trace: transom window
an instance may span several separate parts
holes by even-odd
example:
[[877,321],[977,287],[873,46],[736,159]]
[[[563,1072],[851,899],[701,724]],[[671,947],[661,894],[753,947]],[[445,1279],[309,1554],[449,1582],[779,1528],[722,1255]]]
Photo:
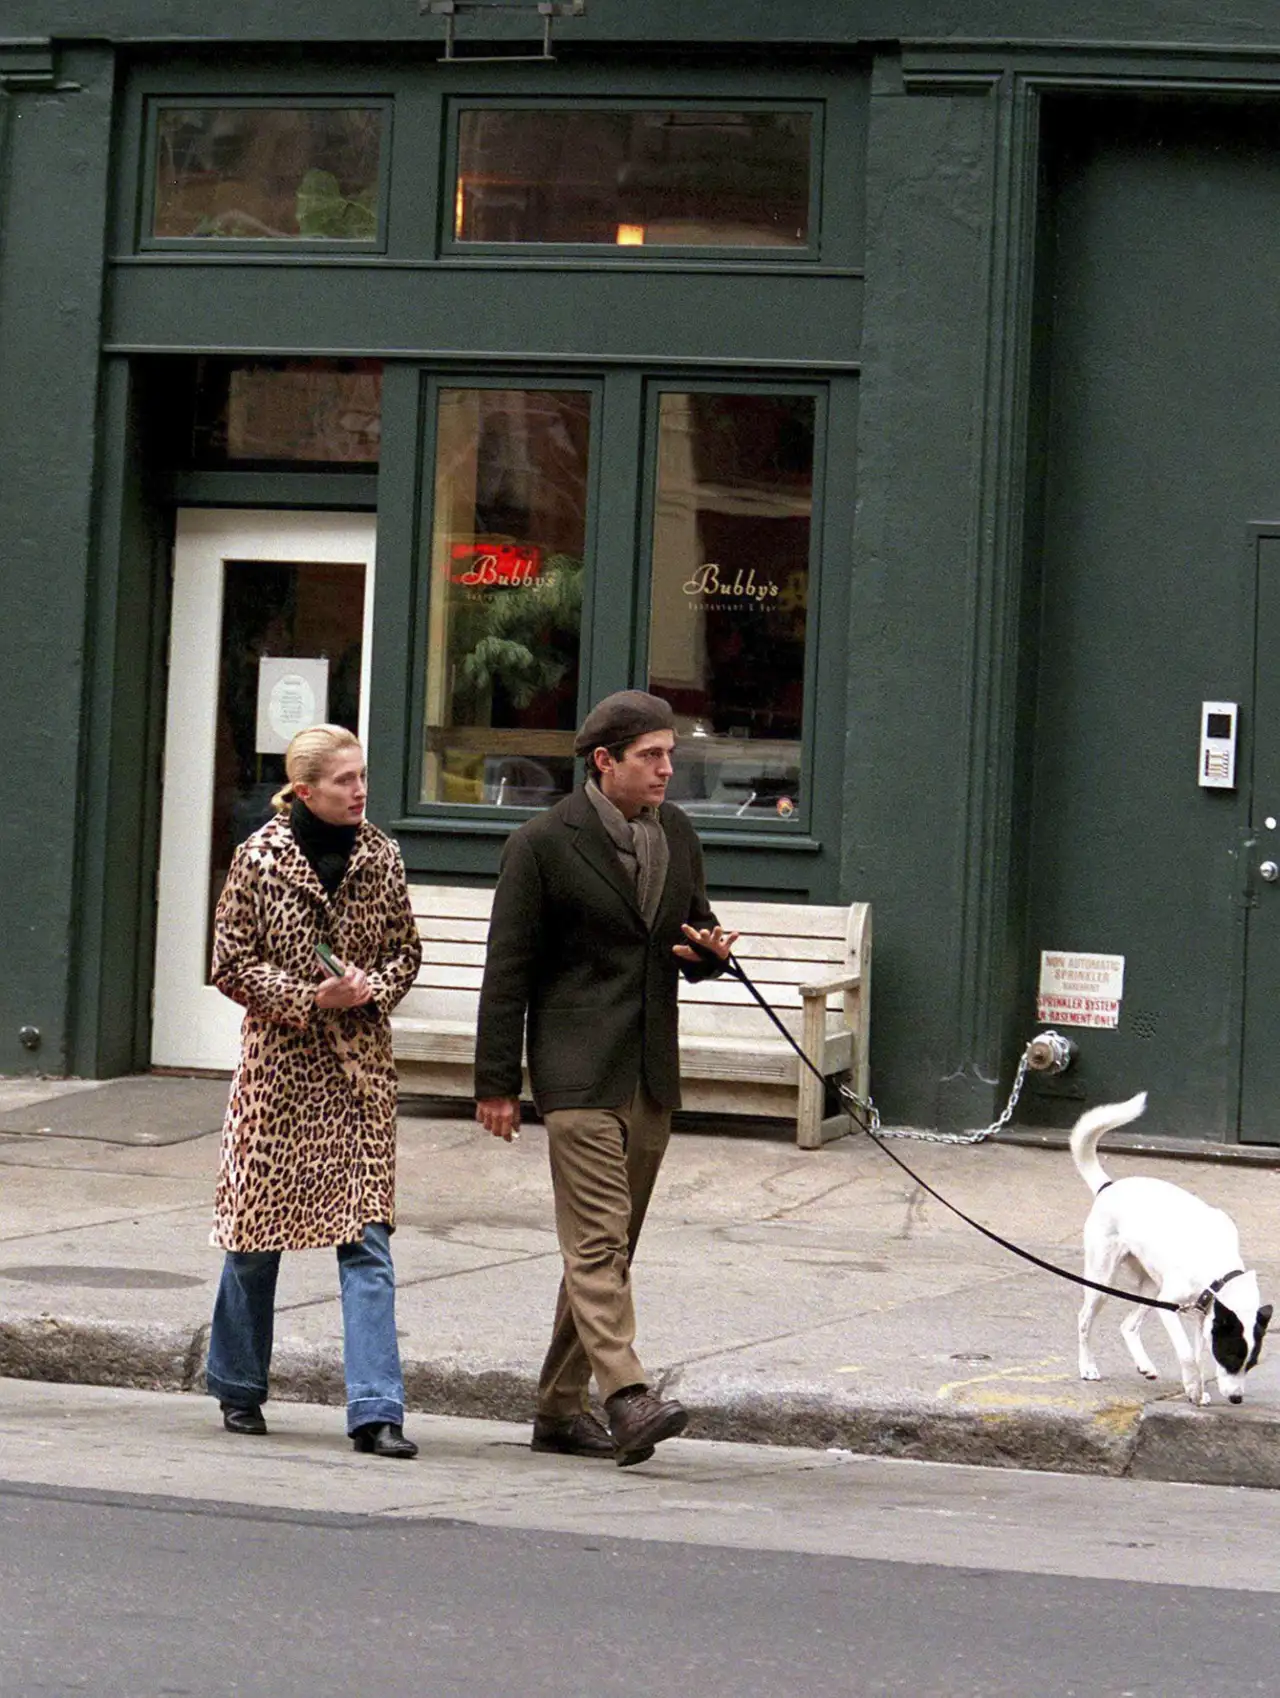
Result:
[[374,470],[380,458],[382,362],[368,359],[238,360],[207,356],[196,359],[191,377],[191,459],[195,466],[244,469],[275,467]]
[[813,115],[807,111],[749,109],[507,106],[485,104],[458,110],[452,234],[456,244],[546,244],[665,248],[804,248],[809,244]]
[[158,104],[154,112],[150,237],[163,240],[374,243],[378,237],[384,118],[383,107],[354,104],[238,105],[195,101],[180,105]]

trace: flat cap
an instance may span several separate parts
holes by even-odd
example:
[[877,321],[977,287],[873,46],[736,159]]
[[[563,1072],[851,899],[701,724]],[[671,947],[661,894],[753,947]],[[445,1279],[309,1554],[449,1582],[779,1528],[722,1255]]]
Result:
[[675,720],[669,704],[661,698],[640,691],[626,690],[607,696],[589,712],[575,738],[574,748],[576,755],[587,756],[597,747],[612,748],[654,731],[676,731]]

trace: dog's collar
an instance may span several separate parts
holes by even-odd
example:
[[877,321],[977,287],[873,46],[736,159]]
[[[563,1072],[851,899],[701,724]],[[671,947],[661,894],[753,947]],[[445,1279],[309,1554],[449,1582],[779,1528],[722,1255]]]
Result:
[[1242,1268],[1235,1268],[1210,1284],[1198,1297],[1192,1307],[1203,1314],[1208,1312],[1216,1295],[1231,1280],[1242,1275],[1246,1271]]
[[1115,1181],[1107,1178],[1094,1194],[1096,1196],[1100,1195],[1102,1190],[1104,1190],[1115,1183]]

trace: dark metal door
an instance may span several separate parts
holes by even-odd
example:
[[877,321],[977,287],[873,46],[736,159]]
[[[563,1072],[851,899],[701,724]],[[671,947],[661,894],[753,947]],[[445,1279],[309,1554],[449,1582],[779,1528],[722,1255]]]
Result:
[[1242,1036],[1239,1136],[1243,1142],[1280,1144],[1280,535],[1260,535],[1257,541],[1257,601],[1249,829],[1243,848],[1247,911]]
[[[1041,951],[1124,956],[1123,996],[1114,1029],[1071,1026],[1079,1057],[1062,1079],[1028,1083],[1021,1112],[1030,1124],[1069,1124],[1084,1106],[1150,1091],[1142,1132],[1193,1140],[1280,1142],[1280,888],[1259,881],[1263,842],[1280,849],[1280,773],[1280,522],[1258,525],[1248,542],[1247,522],[1280,519],[1280,391],[1271,378],[1280,361],[1280,328],[1272,281],[1280,264],[1280,227],[1266,209],[1280,190],[1280,152],[1252,116],[1221,110],[1152,114],[1113,107],[1065,118],[1055,146],[1051,378],[1044,417],[1046,480],[1037,618],[1026,859],[1028,918],[1019,1049],[1031,1031]],[[1197,782],[1202,703],[1236,701],[1242,721],[1235,788],[1205,788]]]

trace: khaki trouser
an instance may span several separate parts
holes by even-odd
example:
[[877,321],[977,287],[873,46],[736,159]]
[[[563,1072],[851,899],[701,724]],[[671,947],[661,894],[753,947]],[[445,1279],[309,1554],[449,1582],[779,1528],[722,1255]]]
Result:
[[564,1264],[551,1343],[540,1375],[537,1412],[552,1418],[568,1418],[586,1407],[592,1373],[602,1400],[628,1385],[647,1383],[634,1347],[635,1321],[629,1268],[669,1137],[671,1118],[638,1086],[631,1104],[617,1109],[570,1109],[550,1111],[543,1117],[547,1130],[558,1236]]

